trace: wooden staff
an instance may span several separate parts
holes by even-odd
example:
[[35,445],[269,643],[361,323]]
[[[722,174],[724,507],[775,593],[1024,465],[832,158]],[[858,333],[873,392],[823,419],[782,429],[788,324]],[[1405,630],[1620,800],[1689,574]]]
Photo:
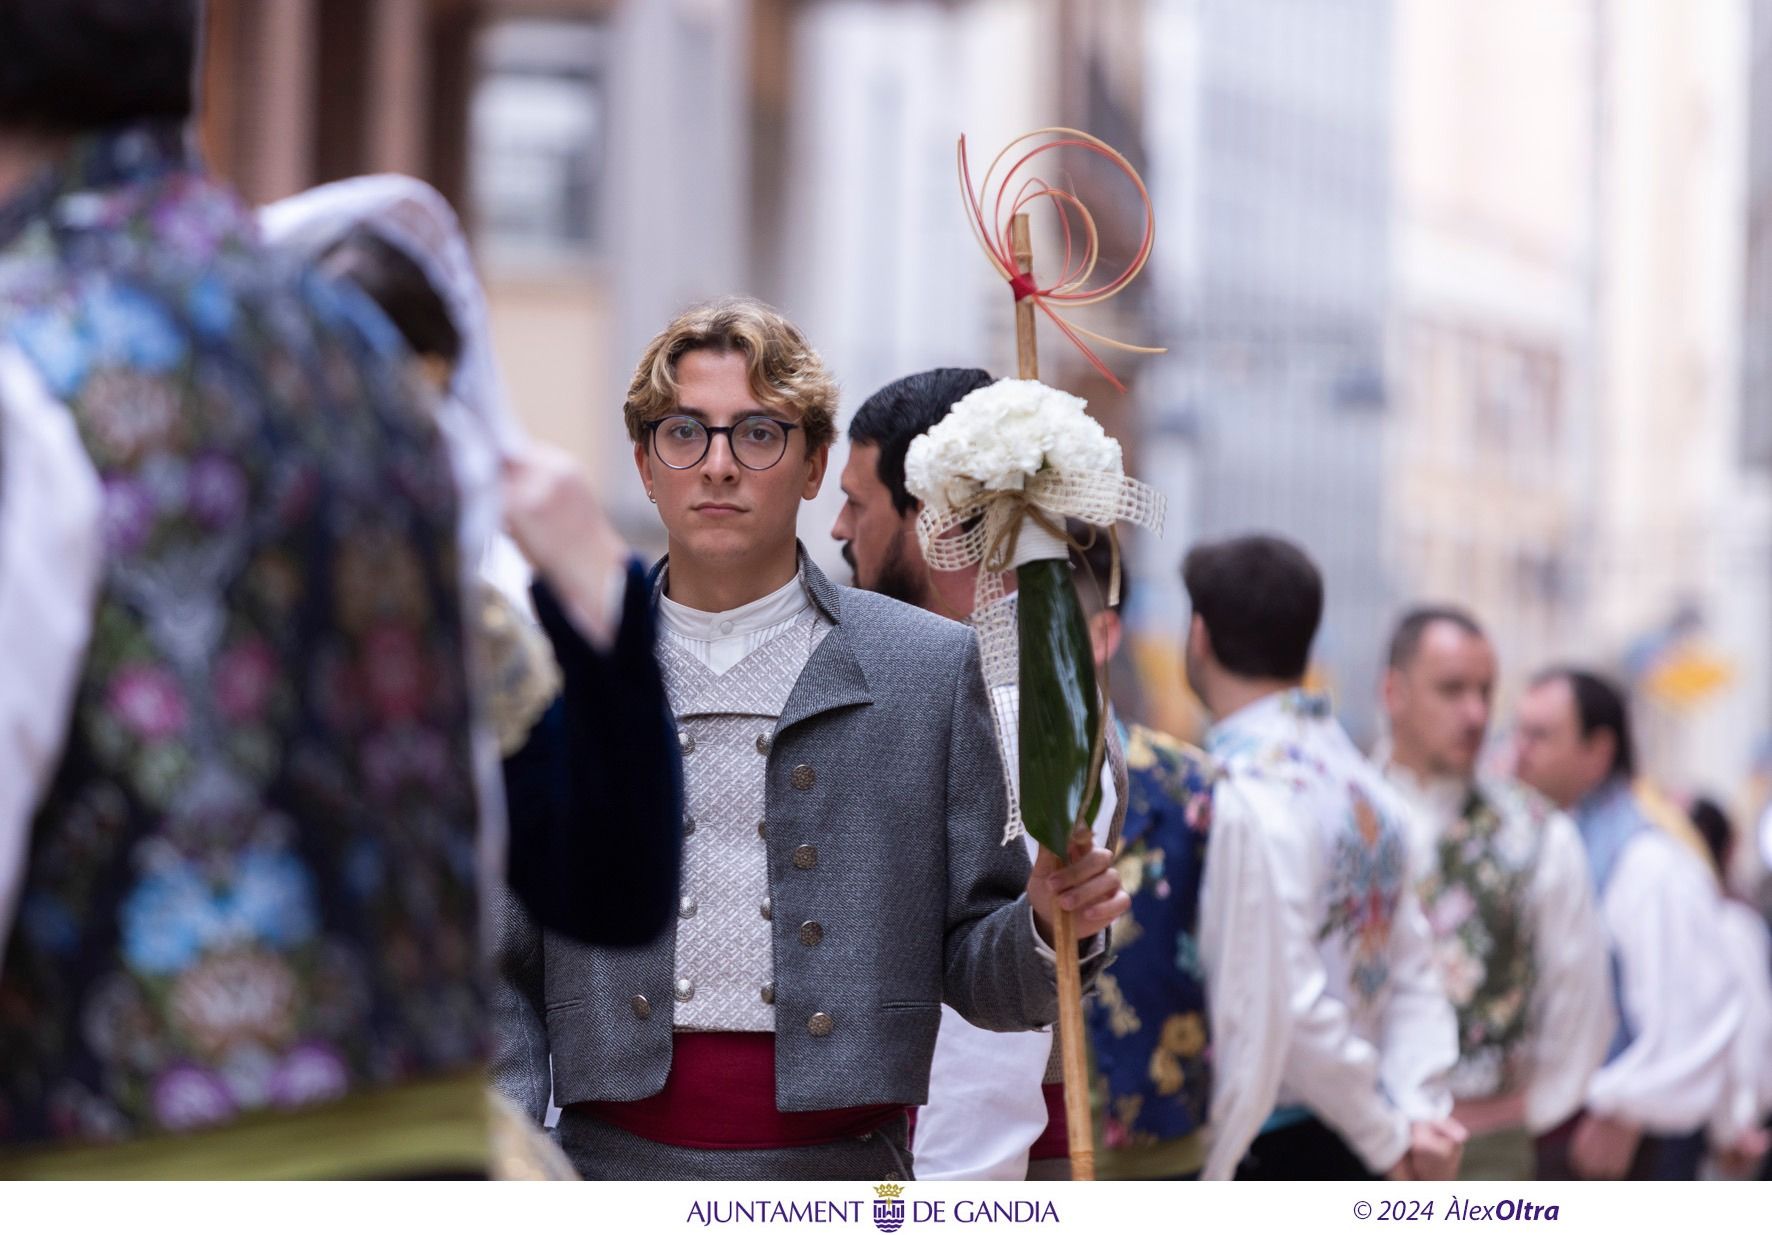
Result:
[[[1036,305],[1032,296],[1024,296],[1016,302],[1016,321],[1018,376],[1025,380],[1039,380],[1035,313]],[[1011,222],[1011,246],[1019,274],[1032,277],[1032,247],[1029,215],[1024,212],[1014,215]]]
[[[1068,1140],[1073,1181],[1095,1180],[1095,1160],[1082,1001],[1082,989],[1076,929],[1071,911],[1059,909],[1055,926],[1055,944],[1060,1038]],[[1025,295],[1016,302],[1018,377],[1029,380],[1039,379],[1034,298]],[[1029,215],[1018,212],[1011,220],[1011,245],[1018,272],[1032,277],[1032,248]]]

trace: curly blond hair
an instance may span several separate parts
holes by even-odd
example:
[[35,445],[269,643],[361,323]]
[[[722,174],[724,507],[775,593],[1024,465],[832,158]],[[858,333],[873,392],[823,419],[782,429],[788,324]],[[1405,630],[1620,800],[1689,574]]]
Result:
[[645,349],[636,367],[623,406],[626,427],[633,442],[641,442],[646,422],[672,413],[678,408],[677,364],[682,356],[696,350],[745,355],[750,390],[765,408],[799,411],[808,451],[834,441],[838,384],[801,331],[775,308],[749,297],[733,296],[697,305],[678,315]]

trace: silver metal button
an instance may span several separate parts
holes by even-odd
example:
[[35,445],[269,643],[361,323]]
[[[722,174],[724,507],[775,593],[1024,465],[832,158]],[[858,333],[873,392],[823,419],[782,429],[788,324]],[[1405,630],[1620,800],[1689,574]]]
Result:
[[792,859],[794,867],[800,870],[810,870],[817,866],[818,854],[815,846],[808,844],[799,845],[793,852]]
[[698,825],[696,819],[692,816],[686,815],[684,821],[684,836],[690,836],[695,834]]
[[766,839],[766,821],[759,820],[757,827],[757,834],[760,839]]
[[806,921],[799,927],[798,938],[801,944],[809,947],[816,946],[821,942],[823,935],[823,926],[816,921]]
[[767,1005],[772,1005],[775,1000],[775,988],[773,982],[764,983],[760,990],[760,997],[762,1002]]
[[834,1028],[834,1020],[829,1014],[822,1012],[817,1012],[810,1017],[807,1023],[807,1027],[811,1036],[818,1037],[829,1036]]
[[645,996],[636,994],[631,998],[630,1005],[636,1019],[645,1020],[651,1016],[651,1006],[649,1001]]
[[755,746],[758,753],[765,756],[769,754],[772,744],[772,740],[769,734],[766,733],[757,735]]
[[811,765],[802,764],[795,767],[792,772],[790,778],[792,786],[798,790],[808,790],[812,788],[816,780],[816,772]]
[[678,978],[675,983],[675,997],[678,1002],[687,1002],[693,999],[695,992],[694,982],[686,978]]
[[691,897],[682,897],[679,904],[679,914],[681,918],[686,919],[694,917],[698,910],[698,903]]
[[772,898],[766,896],[760,905],[760,914],[764,921],[772,921]]
[[693,752],[695,748],[694,736],[685,729],[680,729],[677,735],[681,751],[685,754]]

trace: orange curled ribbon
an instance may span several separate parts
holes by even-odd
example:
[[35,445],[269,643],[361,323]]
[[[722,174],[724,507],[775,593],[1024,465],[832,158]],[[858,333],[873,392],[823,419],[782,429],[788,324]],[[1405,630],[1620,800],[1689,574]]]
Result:
[[[1071,128],[1051,127],[1028,131],[1005,146],[988,166],[982,184],[973,188],[964,135],[958,142],[958,171],[970,224],[988,259],[1010,286],[1017,302],[1030,298],[1117,391],[1126,389],[1088,343],[1145,355],[1163,354],[1164,348],[1140,346],[1109,338],[1068,321],[1060,310],[1099,304],[1119,293],[1141,272],[1152,251],[1154,240],[1154,208],[1141,176],[1123,155],[1091,135]],[[1095,274],[1099,253],[1099,237],[1092,213],[1073,192],[1031,175],[1016,183],[1027,163],[1046,152],[1071,147],[1107,159],[1133,184],[1141,200],[1145,216],[1143,234],[1135,257],[1117,277],[1091,288],[1088,284]],[[1019,270],[1013,254],[1010,229],[1013,217],[1041,198],[1050,200],[1057,212],[1064,244],[1064,261],[1058,277],[1044,287]],[[999,168],[1020,145],[1043,138],[1034,148],[1015,156],[990,194]],[[988,224],[986,201],[991,201]]]

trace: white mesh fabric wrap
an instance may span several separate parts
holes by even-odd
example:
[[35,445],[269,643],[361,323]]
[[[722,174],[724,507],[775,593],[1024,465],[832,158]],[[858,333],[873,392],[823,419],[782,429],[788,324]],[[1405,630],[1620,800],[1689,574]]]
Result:
[[[1059,527],[1067,516],[1104,528],[1123,521],[1160,534],[1166,511],[1165,497],[1140,481],[1112,472],[1067,473],[1043,471],[1031,477],[1023,490],[984,492],[960,507],[926,504],[917,521],[918,538],[926,561],[933,570],[956,571],[979,565],[971,622],[978,634],[983,671],[1005,764],[1009,803],[1005,845],[1024,835],[1019,799],[1019,643],[1015,597],[1005,594],[1005,577],[1015,556],[1005,538],[1011,524],[1027,519],[1026,507],[1035,507]],[[980,514],[984,517],[971,529],[949,534]],[[1062,544],[1055,556],[1065,556]]]

